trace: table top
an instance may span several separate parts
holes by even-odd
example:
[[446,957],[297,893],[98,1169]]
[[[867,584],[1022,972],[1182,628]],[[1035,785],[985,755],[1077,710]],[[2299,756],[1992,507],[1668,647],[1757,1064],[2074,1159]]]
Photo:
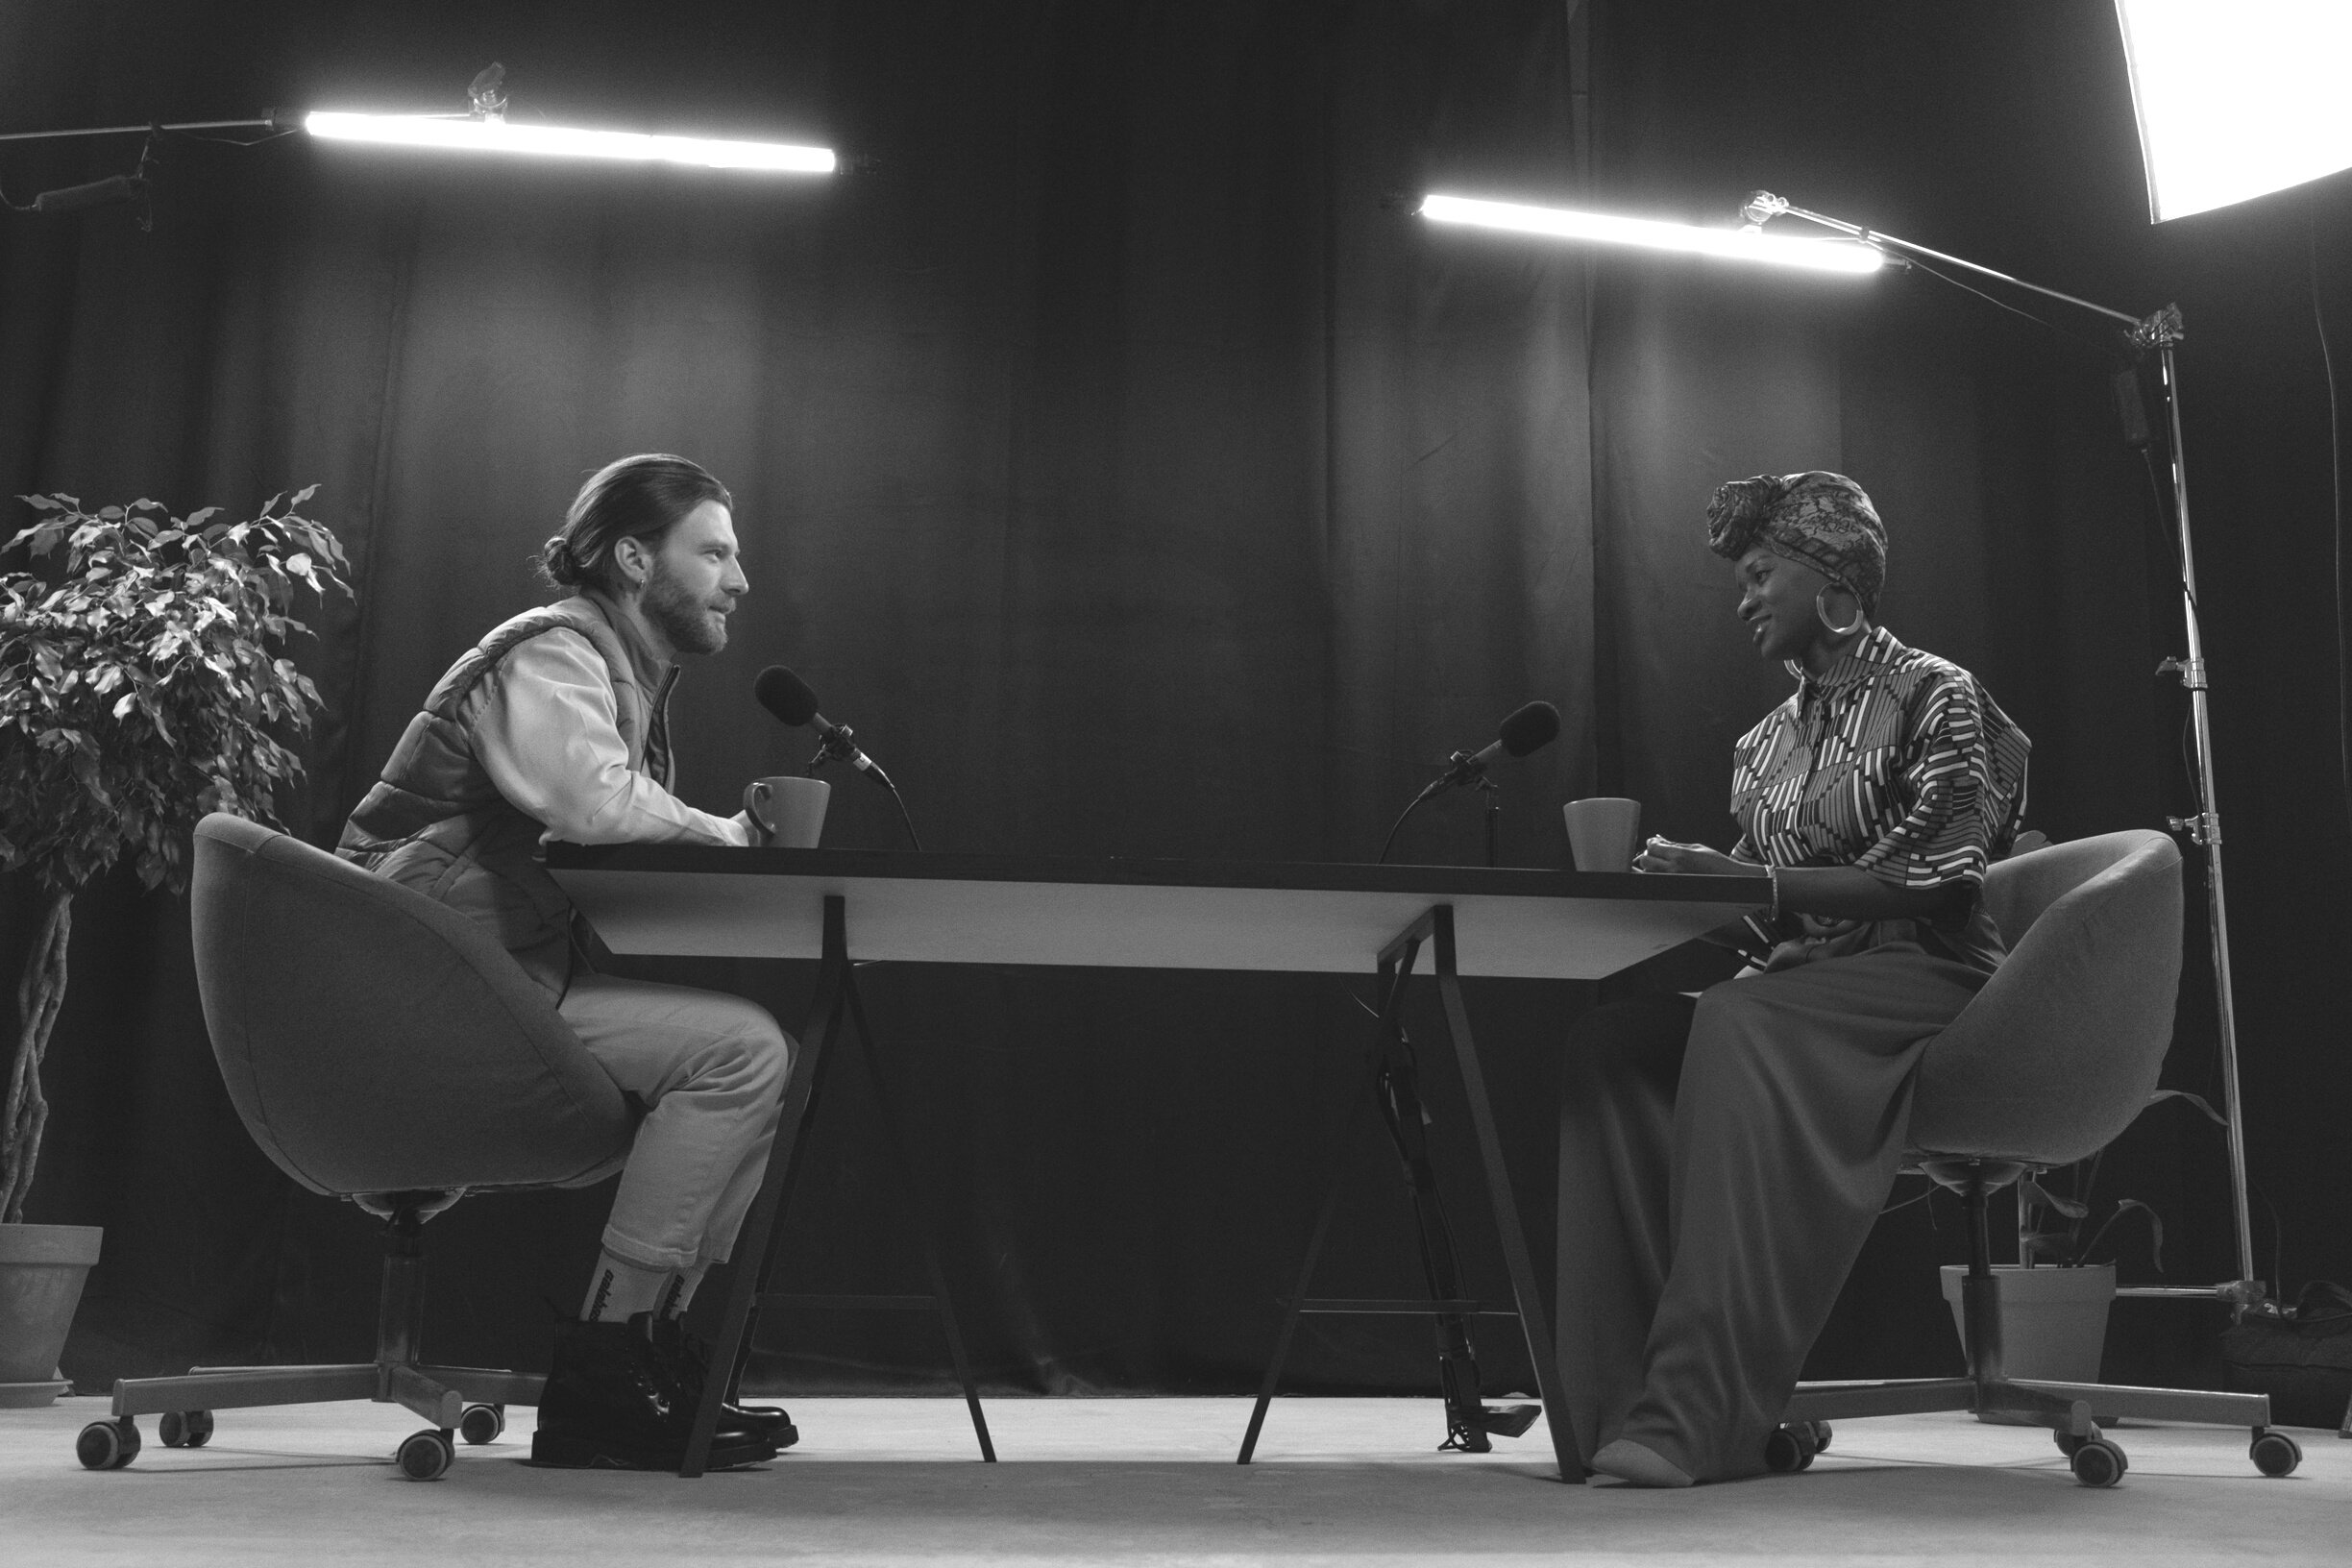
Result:
[[853,959],[999,965],[1087,966],[1369,973],[1381,949],[1434,904],[1454,906],[1459,973],[1466,975],[1590,980],[1616,972],[1758,907],[1760,879],[1457,867],[947,854],[639,844],[597,846],[550,845],[548,868],[616,954],[806,959],[821,956],[822,898],[842,895]]

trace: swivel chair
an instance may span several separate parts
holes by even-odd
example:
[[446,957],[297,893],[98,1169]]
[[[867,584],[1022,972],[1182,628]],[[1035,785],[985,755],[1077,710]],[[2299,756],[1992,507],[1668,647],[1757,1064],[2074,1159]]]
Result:
[[2128,1466],[2122,1449],[2102,1432],[2093,1414],[2247,1426],[2252,1462],[2266,1476],[2289,1475],[2301,1460],[2294,1439],[2270,1428],[2267,1396],[2003,1378],[1997,1280],[1990,1270],[1987,1194],[2028,1174],[2088,1157],[2119,1136],[2147,1103],[2170,1041],[2179,970],[2183,899],[2178,848],[2164,834],[2137,829],[2053,845],[1999,862],[1988,870],[1982,896],[2011,951],[1994,977],[1923,1053],[1916,1081],[1905,1164],[1961,1194],[1971,1261],[1961,1287],[1968,1374],[1962,1378],[1867,1383],[1800,1384],[1766,1448],[1774,1470],[1802,1470],[1829,1441],[1831,1419],[1949,1410],[1995,1414],[2051,1429],[2077,1480],[2089,1486],[2113,1486]]
[[500,1435],[505,1404],[537,1405],[545,1380],[509,1371],[432,1365],[419,1356],[424,1280],[421,1225],[469,1192],[589,1185],[619,1169],[630,1147],[635,1123],[628,1102],[561,1019],[550,999],[478,923],[417,894],[280,833],[218,813],[196,827],[192,906],[195,957],[207,1025],[231,1098],[254,1139],[285,1173],[310,1191],[344,1197],[383,1221],[384,1258],[375,1360],[338,1365],[193,1368],[186,1376],[117,1381],[111,1415],[80,1433],[76,1455],[89,1469],[121,1469],[139,1452],[136,1414],[158,1413],[167,1446],[202,1446],[213,1433],[215,1409],[341,1400],[401,1404],[431,1424],[401,1443],[396,1459],[410,1480],[437,1480],[453,1460],[453,1429],[478,1444]]

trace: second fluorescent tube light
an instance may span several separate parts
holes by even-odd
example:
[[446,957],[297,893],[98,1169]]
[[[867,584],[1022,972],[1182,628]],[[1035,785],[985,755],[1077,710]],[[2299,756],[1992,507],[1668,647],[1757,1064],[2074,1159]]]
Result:
[[1425,198],[1419,209],[1422,216],[1436,221],[1534,233],[1562,238],[1616,243],[1829,272],[1860,274],[1877,271],[1886,259],[1874,248],[1845,240],[1805,240],[1768,235],[1752,230],[1715,229],[1565,209],[1433,194]]
[[314,111],[304,117],[304,127],[312,136],[419,147],[677,164],[784,173],[829,174],[837,168],[834,152],[822,147],[520,125],[499,119]]

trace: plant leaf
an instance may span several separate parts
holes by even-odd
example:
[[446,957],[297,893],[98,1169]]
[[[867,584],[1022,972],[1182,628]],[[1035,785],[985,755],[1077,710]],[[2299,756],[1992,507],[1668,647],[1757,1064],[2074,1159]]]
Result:
[[2150,1094],[2146,1102],[2147,1108],[2168,1099],[2184,1100],[2194,1107],[2216,1125],[2227,1128],[2228,1120],[2203,1097],[2191,1091],[2180,1090],[2157,1090]]
[[2147,1214],[2151,1232],[2151,1250],[2154,1265],[2159,1272],[2163,1272],[2162,1250],[2164,1242],[2164,1226],[2161,1217],[2153,1208],[2138,1200],[2126,1198],[2119,1200],[2115,1218],[2128,1210],[2138,1210]]
[[2025,1177],[2020,1185],[2029,1202],[2048,1208],[2071,1219],[2079,1220],[2087,1217],[2089,1211],[2088,1205],[2075,1199],[2063,1197],[2051,1192],[2033,1177]]

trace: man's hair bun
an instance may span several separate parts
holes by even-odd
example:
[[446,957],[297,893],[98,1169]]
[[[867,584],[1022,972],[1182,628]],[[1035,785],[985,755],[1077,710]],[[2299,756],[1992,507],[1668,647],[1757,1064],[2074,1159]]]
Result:
[[560,533],[549,538],[543,547],[540,565],[545,576],[555,585],[561,587],[576,587],[582,580],[580,566],[567,539]]

